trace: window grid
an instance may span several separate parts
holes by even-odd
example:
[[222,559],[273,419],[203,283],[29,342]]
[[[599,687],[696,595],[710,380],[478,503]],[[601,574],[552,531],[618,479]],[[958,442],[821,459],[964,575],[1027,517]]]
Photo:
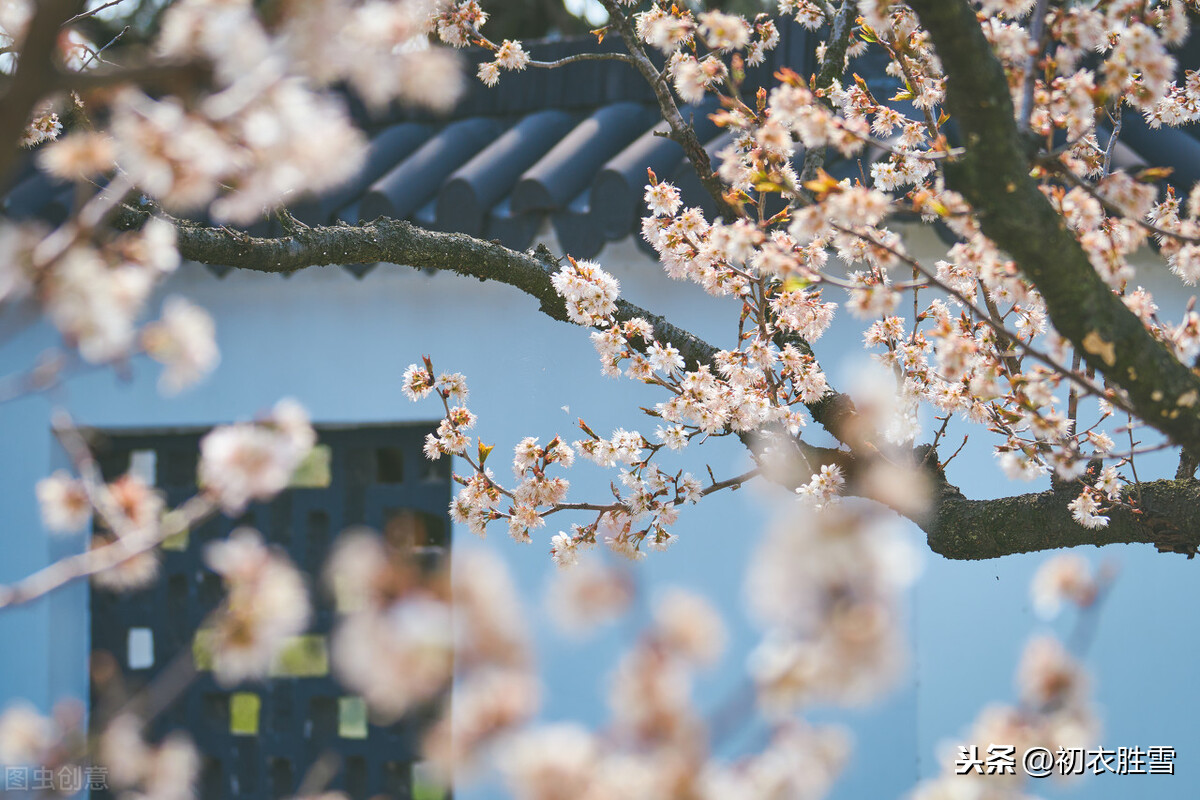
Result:
[[[426,556],[435,561],[449,551],[451,481],[446,460],[430,465],[421,455],[424,436],[433,426],[406,425],[318,429],[324,464],[271,502],[254,504],[238,519],[217,517],[160,549],[160,577],[146,590],[118,594],[95,586],[90,591],[93,658],[105,652],[120,665],[124,686],[92,683],[92,720],[98,723],[172,665],[191,660],[199,670],[185,691],[156,718],[149,733],[153,740],[176,728],[189,732],[203,759],[198,798],[279,798],[294,795],[309,768],[326,753],[336,753],[341,767],[326,788],[345,791],[354,799],[379,796],[409,798],[414,796],[413,776],[421,734],[431,722],[434,708],[419,709],[397,723],[383,727],[367,723],[360,700],[347,694],[329,674],[328,639],[337,610],[318,578],[337,532],[361,524],[383,532],[390,521],[420,519]],[[220,578],[203,565],[203,545],[226,536],[241,524],[255,527],[309,575],[314,620],[305,635],[292,642],[267,681],[224,688],[204,668],[205,644],[197,629],[223,596]],[[169,432],[108,432],[96,437],[99,462],[107,480],[136,467],[144,478],[149,471],[172,506],[194,495],[196,466],[202,430]]]

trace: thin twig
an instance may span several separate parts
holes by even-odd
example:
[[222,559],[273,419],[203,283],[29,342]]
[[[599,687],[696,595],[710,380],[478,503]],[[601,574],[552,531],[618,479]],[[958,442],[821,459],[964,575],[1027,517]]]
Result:
[[1123,123],[1123,115],[1118,112],[1115,118],[1109,115],[1113,122],[1113,129],[1104,152],[1103,163],[1102,177],[1109,176],[1110,172],[1112,155],[1120,135]]
[[1024,132],[1029,130],[1033,108],[1034,94],[1036,82],[1036,67],[1043,50],[1043,35],[1047,4],[1047,0],[1037,0],[1031,21],[1030,36],[1031,43],[1025,65],[1025,80],[1023,91],[1019,131]]
[[632,57],[623,53],[581,53],[550,62],[531,60],[527,62],[527,66],[545,69],[553,69],[577,62],[592,61],[602,61],[606,60],[623,62],[631,65],[635,63]]
[[101,475],[99,467],[83,436],[65,412],[59,411],[54,414],[53,430],[70,457],[81,477],[89,500],[96,514],[116,535],[115,541],[55,562],[14,584],[0,587],[0,608],[26,603],[76,580],[104,571],[151,550],[166,539],[190,529],[217,512],[215,502],[204,494],[196,495],[163,517],[157,528],[149,532],[132,529],[126,516],[111,497]]
[[960,453],[967,443],[969,436],[964,435],[962,443],[959,446],[945,461],[940,464],[940,467],[944,470],[947,465]]
[[1131,411],[1115,393],[1110,394],[1082,375],[1069,371],[1048,355],[1022,340],[1002,326],[998,326],[985,311],[981,309],[961,292],[942,282],[922,264],[906,254],[863,233],[830,223],[831,227],[843,233],[858,237],[878,248],[886,251],[903,262],[915,267],[934,284],[955,298],[968,309],[981,321],[993,328],[998,334],[1002,334],[1026,353],[1069,380],[1076,383],[1090,394],[1105,399],[1125,411]]
[[[1130,455],[1128,462],[1133,478],[1139,507],[1142,507],[1141,483],[1137,475],[1134,456]],[[1128,435],[1131,453],[1136,452],[1136,444],[1134,440],[1134,432],[1133,417],[1131,413],[1129,416]]]
[[79,13],[64,22],[61,27],[67,27],[79,21],[96,15],[102,11],[119,4],[125,0],[109,0],[109,2],[90,10]]

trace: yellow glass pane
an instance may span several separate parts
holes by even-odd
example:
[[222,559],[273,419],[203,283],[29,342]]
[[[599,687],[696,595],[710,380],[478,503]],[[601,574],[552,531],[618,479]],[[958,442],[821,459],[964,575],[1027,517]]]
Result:
[[270,670],[271,677],[321,677],[329,674],[329,656],[326,638],[320,635],[302,635],[289,638],[276,656]]
[[296,469],[293,474],[289,485],[293,488],[327,488],[331,482],[331,448],[327,445],[316,445]]
[[213,669],[214,661],[213,630],[201,628],[197,630],[194,636],[192,646],[194,666],[197,671],[208,671]]
[[164,539],[161,545],[163,550],[178,551],[183,551],[187,549],[189,541],[189,530],[185,529]]
[[365,701],[358,697],[341,697],[339,701],[338,733],[340,737],[352,739],[365,739],[368,735],[368,716]]
[[251,736],[259,734],[259,719],[261,707],[261,699],[256,693],[240,692],[230,695],[230,732],[235,735]]

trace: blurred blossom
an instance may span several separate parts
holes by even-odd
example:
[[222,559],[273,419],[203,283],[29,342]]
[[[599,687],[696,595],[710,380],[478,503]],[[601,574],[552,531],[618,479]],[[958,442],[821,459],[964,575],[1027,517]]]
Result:
[[751,655],[747,666],[756,682],[762,707],[781,712],[815,700],[858,705],[874,699],[895,684],[904,662],[905,649],[901,628],[901,603],[904,592],[917,574],[916,554],[894,527],[871,510],[837,503],[817,509],[802,506],[774,523],[753,557],[747,573],[746,588],[750,609],[769,632],[762,643]]
[[[157,219],[148,221],[141,230],[119,234],[99,247],[81,243],[71,247],[54,262],[45,276],[40,297],[48,316],[67,340],[75,344],[84,359],[94,363],[108,362],[128,356],[135,337],[135,324],[150,294],[160,280],[179,265],[179,257],[175,245],[175,230],[169,223]],[[41,252],[52,239],[45,239],[32,255],[35,263],[44,257]]]
[[82,481],[73,477],[64,470],[58,470],[50,476],[39,481],[36,488],[43,523],[48,530],[55,533],[71,533],[81,531],[91,517],[91,504]]
[[265,676],[278,653],[290,638],[303,632],[309,623],[310,609],[303,577],[283,552],[266,546],[257,530],[243,527],[232,532],[227,540],[210,543],[205,549],[204,558],[209,567],[223,577],[228,596],[206,625],[211,631],[214,676],[220,685],[229,686],[245,680]]
[[113,140],[107,134],[94,131],[79,131],[59,140],[51,145],[41,148],[38,154],[38,160],[43,169],[60,180],[69,181],[95,178],[111,171],[115,163],[115,151]]
[[459,642],[458,658],[467,669],[477,664],[492,664],[522,667],[530,664],[532,656],[526,615],[519,594],[506,565],[498,556],[482,549],[455,553],[453,593]]
[[362,696],[368,705],[381,719],[396,719],[416,705],[429,701],[448,686],[454,664],[453,631],[450,606],[445,600],[414,592],[378,611],[362,611],[351,614],[339,623],[333,638],[333,663],[341,684]]
[[7,221],[0,221],[0,303],[23,299],[32,288],[36,274],[33,252],[37,244],[44,239],[47,231],[41,224],[31,222],[18,224]]
[[109,484],[105,489],[107,504],[115,514],[115,518],[109,517],[104,520],[121,536],[134,540],[150,541],[157,537],[165,503],[163,496],[140,477],[130,472]]
[[579,725],[561,723],[540,726],[514,736],[497,760],[506,782],[514,796],[527,800],[576,800],[586,795],[596,773],[599,750],[591,733]]
[[[925,465],[911,461],[898,463],[885,458],[872,459],[856,485],[858,492],[891,508],[910,518],[917,518],[929,511],[931,506],[933,486]],[[930,458],[936,460],[936,453],[931,453]]]
[[755,800],[818,800],[826,796],[850,757],[851,742],[848,732],[837,726],[812,727],[799,721],[790,721],[779,726],[767,746],[760,752],[731,765],[711,765],[699,783],[704,800],[717,800],[728,797],[751,798]]
[[142,333],[143,346],[150,356],[164,365],[165,369],[159,383],[160,391],[167,395],[175,394],[201,380],[216,367],[219,357],[215,337],[215,326],[211,317],[205,310],[180,297],[172,296],[165,301],[161,320],[146,326]]
[[1029,641],[1018,668],[1017,680],[1022,700],[1035,708],[1053,708],[1076,705],[1085,697],[1088,689],[1086,675],[1081,665],[1071,656],[1057,639],[1049,636],[1042,636]]
[[470,674],[454,685],[450,713],[442,716],[424,736],[422,753],[440,779],[447,784],[455,777],[474,774],[481,766],[480,761],[491,745],[501,742],[510,731],[526,723],[538,711],[540,691],[536,678],[529,671],[514,669],[485,669]]
[[716,608],[703,596],[678,588],[672,588],[654,603],[654,632],[661,645],[686,660],[699,664],[711,664],[723,653],[727,637],[724,624]]
[[22,702],[6,709],[0,716],[0,764],[13,766],[40,765],[48,761],[50,751],[60,737],[58,727],[52,719],[42,716],[29,704]]
[[1081,609],[1087,609],[1096,599],[1100,588],[1087,560],[1073,553],[1066,553],[1049,559],[1043,563],[1034,576],[1031,586],[1031,595],[1036,612],[1044,618],[1052,618],[1058,614],[1064,602],[1070,603]]
[[626,613],[633,599],[634,589],[631,577],[627,571],[597,558],[587,558],[568,569],[556,570],[550,579],[546,594],[546,604],[551,619],[561,631],[569,635],[582,636],[591,633],[596,627],[617,620]]
[[188,800],[194,796],[194,787],[200,767],[200,757],[187,734],[177,731],[165,737],[157,747],[149,746],[141,736],[142,721],[130,714],[124,713],[115,718],[105,729],[99,740],[99,760],[106,769],[111,786],[123,800]]
[[285,400],[277,404],[270,417],[258,423],[241,423],[216,428],[200,441],[199,481],[205,491],[210,493],[227,514],[239,515],[250,501],[270,499],[287,486],[294,472],[315,444],[316,437],[305,411],[295,401]]
[[609,705],[615,730],[633,742],[645,745],[665,743],[681,746],[702,735],[697,711],[693,706],[691,695],[692,675],[687,662],[652,641],[647,641],[636,646],[622,657],[609,681]]
[[[383,540],[375,534],[359,530],[341,536],[327,568],[326,581],[334,592],[341,617],[334,631],[333,664],[343,684],[362,695],[374,714],[390,720],[400,716],[414,706],[434,699],[449,687],[455,667],[465,673],[496,668],[520,670],[530,664],[528,637],[516,590],[502,562],[483,552],[456,553],[452,585],[445,567],[423,570],[407,546]],[[443,758],[454,758],[452,748],[439,739]]]

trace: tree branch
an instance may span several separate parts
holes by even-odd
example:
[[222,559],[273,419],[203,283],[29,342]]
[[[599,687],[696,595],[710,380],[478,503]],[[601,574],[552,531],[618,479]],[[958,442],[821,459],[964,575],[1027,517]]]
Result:
[[[519,252],[462,234],[424,231],[408,222],[380,218],[370,223],[299,229],[290,236],[273,239],[252,237],[240,232],[176,221],[180,254],[190,261],[285,275],[311,266],[381,262],[449,272],[482,280],[495,280],[517,288],[539,301],[541,311],[557,321],[568,322],[565,304],[550,282],[559,262],[543,244],[531,252]],[[924,515],[897,508],[926,531],[931,549],[951,559],[975,559],[1085,544],[1152,543],[1165,550],[1193,553],[1200,538],[1200,523],[1194,510],[1200,506],[1200,480],[1159,481],[1141,484],[1144,513],[1116,510],[1108,529],[1088,530],[1074,521],[1066,505],[1075,497],[1072,491],[1046,492],[992,500],[968,500],[950,484],[934,458],[923,458],[930,446],[919,447],[913,464],[923,464],[934,488],[932,509]],[[862,496],[858,481],[871,460],[845,449],[819,447],[789,436],[796,449],[795,469],[785,475],[771,473],[771,480],[792,489],[804,484],[824,465],[835,465],[846,474],[848,494]],[[618,300],[617,320],[642,317],[652,323],[656,339],[677,347],[690,368],[713,363],[717,348],[658,315],[625,300]],[[832,392],[808,407],[814,419],[835,434],[847,416],[855,413],[848,396]],[[150,213],[125,207],[118,225],[138,228]],[[748,435],[742,439],[753,452],[760,452],[762,440]]]
[[[857,0],[844,0],[831,23],[831,31],[826,44],[825,54],[815,81],[816,88],[827,92],[832,86],[834,81],[841,79],[845,71],[847,48],[857,8]],[[806,183],[816,179],[819,171],[824,166],[827,149],[826,144],[806,150],[798,183],[802,186]],[[832,107],[831,101],[825,96],[826,105]]]
[[935,515],[921,526],[927,532],[930,549],[950,559],[987,559],[1013,554],[1084,545],[1100,546],[1123,543],[1153,543],[1160,551],[1184,553],[1191,559],[1200,544],[1200,523],[1195,510],[1200,507],[1200,480],[1159,480],[1140,484],[1141,506],[1135,511],[1123,506],[1109,512],[1110,522],[1106,528],[1088,529],[1076,522],[1067,506],[1077,495],[1071,491],[1052,491],[987,500],[970,500],[949,492],[937,500]]
[[1098,275],[1083,250],[1030,176],[1030,159],[1014,118],[1014,109],[1004,73],[982,31],[972,5],[966,0],[910,0],[940,57],[947,76],[946,106],[958,123],[966,146],[964,156],[944,162],[948,186],[962,193],[977,210],[983,232],[1009,254],[1042,295],[1054,327],[1081,350],[1087,363],[1126,392],[1139,416],[1178,444],[1200,452],[1200,378],[1159,343]]
[[684,121],[667,85],[643,48],[634,29],[615,0],[602,1],[628,50],[634,65],[654,91],[661,113],[671,129],[671,139],[679,144],[692,164],[701,183],[713,199],[719,214],[731,221],[740,216],[738,210],[725,200],[723,184],[714,173],[709,156],[690,125]]
[[57,41],[61,26],[82,9],[83,0],[42,0],[35,5],[36,11],[21,46],[16,69],[11,83],[0,99],[0,181],[7,181],[20,151],[18,144],[32,113],[38,102],[54,89],[58,74],[57,62]]

